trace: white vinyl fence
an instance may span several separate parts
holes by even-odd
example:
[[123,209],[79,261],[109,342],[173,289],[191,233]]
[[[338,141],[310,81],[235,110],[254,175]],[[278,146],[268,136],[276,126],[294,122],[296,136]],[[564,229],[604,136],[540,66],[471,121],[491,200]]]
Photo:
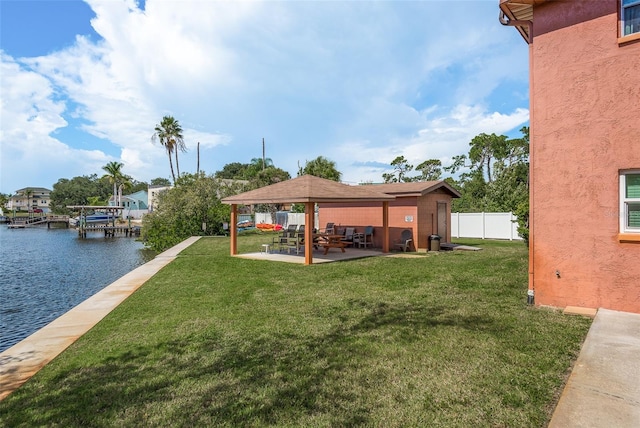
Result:
[[[290,224],[296,224],[298,225],[305,224],[305,213],[300,213],[278,212],[276,214],[275,222],[270,213],[255,213],[255,218],[254,220],[256,224],[262,223],[266,223],[270,224],[272,223],[279,224],[285,228]],[[315,216],[315,223],[314,228],[319,229],[320,228],[318,222],[318,216]]]
[[509,212],[506,213],[451,213],[451,236],[458,238],[507,239],[510,240],[521,240],[522,238],[517,234],[517,217]]
[[[509,212],[507,213],[451,213],[451,236],[454,238],[471,238],[494,239],[521,240],[522,238],[518,235],[517,230],[516,216]],[[297,213],[277,212],[275,223],[281,225],[285,228],[290,224],[304,224],[305,220],[304,213]],[[274,223],[270,213],[255,213],[255,223]],[[319,228],[317,215],[315,218],[315,228]]]

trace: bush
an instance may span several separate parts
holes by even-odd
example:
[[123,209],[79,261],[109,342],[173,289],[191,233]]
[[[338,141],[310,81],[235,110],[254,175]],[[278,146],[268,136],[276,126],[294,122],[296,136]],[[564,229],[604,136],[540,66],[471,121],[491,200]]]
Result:
[[237,193],[240,187],[225,182],[212,176],[185,174],[178,179],[175,187],[163,192],[159,195],[158,206],[154,211],[143,218],[142,237],[146,246],[156,251],[163,251],[191,236],[224,234],[223,222],[228,222],[230,218],[230,206],[221,203],[220,198]]

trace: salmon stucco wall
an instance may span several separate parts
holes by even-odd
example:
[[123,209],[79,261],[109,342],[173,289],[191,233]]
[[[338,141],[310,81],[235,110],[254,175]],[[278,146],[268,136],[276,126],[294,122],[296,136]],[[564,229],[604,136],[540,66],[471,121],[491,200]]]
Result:
[[620,212],[619,185],[619,170],[640,168],[640,41],[618,44],[619,1],[613,0],[548,2],[534,9],[534,37],[531,49],[531,213],[532,234],[530,265],[530,277],[537,305],[592,307],[640,313],[640,242],[621,242],[618,237]]
[[[378,248],[382,248],[382,226],[383,212],[382,203],[373,203],[325,203],[319,204],[319,210],[318,214],[320,227],[324,227],[329,222],[333,222],[336,228],[345,227],[355,227],[357,232],[363,232],[366,226],[374,226],[373,247]],[[415,237],[416,229],[413,228],[417,225],[414,221],[410,222],[405,221],[405,216],[413,219],[417,219],[417,210],[415,198],[403,198],[404,201],[390,201],[389,206],[390,245],[393,249],[393,243],[399,241],[402,230],[407,228],[412,230]],[[413,202],[407,201],[404,199],[413,199]]]
[[[419,197],[402,197],[389,202],[389,214],[390,242],[392,249],[395,242],[399,242],[402,230],[407,229],[412,230],[415,249],[425,251],[428,247],[428,236],[437,232],[437,202],[446,203],[447,209],[446,213],[447,231],[446,236],[442,236],[441,242],[450,242],[451,236],[449,223],[451,215],[450,209],[452,197],[448,194],[438,191]],[[319,204],[319,223],[322,228],[329,222],[333,222],[336,227],[356,227],[356,232],[362,232],[367,225],[374,226],[374,247],[382,248],[382,203],[325,203]]]

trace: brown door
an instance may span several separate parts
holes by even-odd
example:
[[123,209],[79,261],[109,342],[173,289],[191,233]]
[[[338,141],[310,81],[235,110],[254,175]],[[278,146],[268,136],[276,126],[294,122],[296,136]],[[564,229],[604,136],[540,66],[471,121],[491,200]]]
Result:
[[447,242],[447,227],[448,223],[447,218],[447,202],[437,202],[437,233],[441,238],[441,242]]

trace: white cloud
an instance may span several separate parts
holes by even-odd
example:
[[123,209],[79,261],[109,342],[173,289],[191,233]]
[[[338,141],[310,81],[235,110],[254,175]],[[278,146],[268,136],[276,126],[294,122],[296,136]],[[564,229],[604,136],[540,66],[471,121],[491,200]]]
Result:
[[520,107],[509,113],[489,112],[478,106],[457,105],[451,111],[444,111],[432,118],[426,116],[417,133],[407,138],[397,138],[382,146],[373,147],[370,142],[352,142],[338,149],[339,169],[346,172],[343,177],[344,181],[354,183],[370,181],[381,182],[383,172],[391,172],[391,167],[360,165],[364,159],[374,160],[387,165],[398,156],[404,156],[410,164],[415,166],[427,159],[439,159],[445,166],[450,164],[453,156],[468,153],[470,141],[479,133],[489,133],[504,134],[528,121],[529,111]]
[[[278,166],[295,174],[298,163],[322,155],[336,161],[346,181],[380,180],[383,169],[367,162],[387,162],[402,154],[416,164],[427,158],[447,159],[456,154],[465,153],[471,138],[481,132],[504,133],[527,121],[526,99],[515,99],[513,94],[496,95],[506,81],[510,90],[526,94],[527,50],[515,31],[498,25],[495,3],[475,2],[221,2],[148,0],[142,12],[133,0],[87,1],[97,16],[90,23],[102,38],[96,42],[79,36],[72,47],[41,57],[15,59],[2,55],[2,191],[12,191],[18,176],[12,162],[32,158],[33,171],[47,169],[41,183],[19,183],[19,188],[28,185],[50,186],[59,178],[101,172],[101,166],[114,159],[125,163],[124,171],[140,181],[170,174],[164,149],[150,140],[154,127],[164,115],[174,115],[183,126],[188,152],[180,155],[181,171],[195,171],[197,141],[208,174],[231,162],[246,162],[261,155],[260,139],[266,137],[268,154]],[[473,22],[462,27],[448,16],[474,16]],[[55,160],[44,167],[35,158]]]

